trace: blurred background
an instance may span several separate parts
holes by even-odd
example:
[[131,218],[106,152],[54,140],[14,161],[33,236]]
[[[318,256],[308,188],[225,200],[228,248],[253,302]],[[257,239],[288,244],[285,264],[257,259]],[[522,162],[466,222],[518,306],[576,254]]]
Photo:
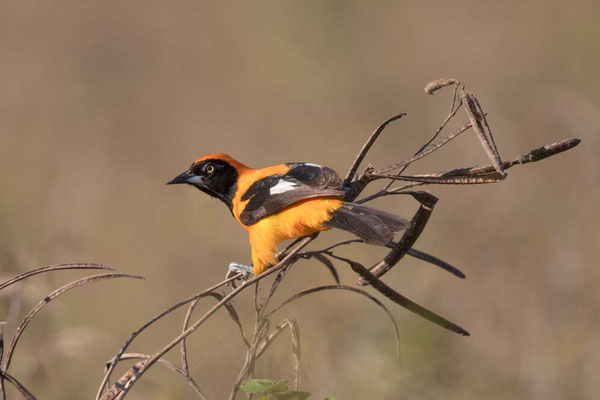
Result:
[[[537,147],[571,137],[584,139],[577,148],[542,162],[511,168],[505,181],[496,185],[431,187],[440,200],[426,230],[415,246],[460,267],[468,277],[463,281],[416,259],[406,258],[384,280],[401,293],[470,330],[472,337],[458,337],[385,300],[400,324],[402,367],[396,367],[394,334],[386,315],[370,302],[349,293],[334,292],[313,295],[283,308],[273,319],[297,318],[302,340],[301,387],[318,399],[330,394],[339,399],[515,399],[594,399],[600,389],[599,211],[600,53],[600,5],[597,1],[471,2],[360,2],[350,1],[190,2],[95,1],[29,2],[0,1],[0,271],[3,279],[42,265],[72,262],[99,262],[145,277],[145,281],[123,280],[97,283],[73,291],[56,300],[32,322],[19,345],[10,372],[41,398],[87,399],[94,395],[103,375],[104,363],[114,355],[132,331],[165,307],[221,280],[230,261],[249,262],[247,236],[223,204],[191,188],[163,185],[203,154],[223,151],[256,168],[288,161],[308,161],[328,165],[343,175],[372,129],[398,111],[409,115],[387,128],[366,161],[380,167],[411,156],[441,123],[450,108],[450,88],[428,97],[422,89],[428,81],[447,76],[462,80],[480,99],[503,158],[511,158]],[[209,399],[225,398],[243,362],[243,344],[223,311],[193,335],[190,344],[190,371]],[[55,288],[84,274],[58,272],[33,278],[1,295],[0,313],[10,334],[27,310]],[[422,173],[488,163],[472,131],[407,171]],[[195,395],[182,378],[156,365],[128,396],[132,399],[193,399]],[[314,261],[298,262],[280,289],[279,300],[298,289],[332,282],[326,271]],[[290,343],[284,336],[258,363],[257,375],[275,379],[292,379]],[[130,350],[153,353],[177,334],[184,314],[175,314],[140,338]],[[409,218],[418,207],[411,199],[385,198],[370,204]],[[338,251],[369,266],[386,253],[381,247],[355,246]],[[252,298],[248,293],[234,300],[246,327],[253,327]],[[322,234],[313,249],[351,237],[341,231]],[[338,266],[344,283],[355,284],[356,277],[345,265]],[[448,132],[467,121],[462,109]]]

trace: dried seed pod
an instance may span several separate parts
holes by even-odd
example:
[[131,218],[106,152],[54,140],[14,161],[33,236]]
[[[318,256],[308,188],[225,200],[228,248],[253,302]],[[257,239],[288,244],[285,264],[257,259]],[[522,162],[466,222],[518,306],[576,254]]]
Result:
[[430,82],[426,85],[424,89],[427,94],[432,95],[436,91],[446,86],[447,86],[460,82],[455,79],[451,78],[441,78]]

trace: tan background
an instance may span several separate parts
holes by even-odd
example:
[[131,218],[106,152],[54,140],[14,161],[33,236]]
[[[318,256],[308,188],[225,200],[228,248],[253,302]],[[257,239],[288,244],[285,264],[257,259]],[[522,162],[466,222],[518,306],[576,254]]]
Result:
[[[472,337],[458,337],[386,301],[401,324],[402,369],[395,368],[393,335],[386,317],[368,301],[343,293],[319,294],[283,309],[278,317],[298,318],[302,334],[302,386],[318,399],[332,393],[338,399],[516,399],[594,398],[600,389],[599,258],[599,201],[600,51],[600,7],[598,1],[472,2],[347,2],[343,1],[201,2],[91,1],[33,2],[0,1],[0,266],[3,278],[41,265],[79,261],[105,263],[146,277],[146,281],[105,282],[71,292],[44,311],[26,333],[10,370],[41,398],[89,399],[95,392],[105,363],[135,328],[164,307],[222,279],[228,261],[249,261],[247,237],[222,204],[190,188],[163,186],[199,156],[209,152],[227,152],[254,167],[289,161],[309,161],[328,165],[343,174],[367,135],[383,120],[401,110],[409,115],[388,129],[367,160],[379,166],[408,157],[437,127],[449,108],[449,91],[426,97],[422,89],[429,80],[445,76],[460,78],[481,99],[501,152],[507,158],[565,138],[580,137],[584,142],[576,149],[546,161],[510,170],[508,180],[498,185],[432,188],[440,200],[427,230],[416,245],[462,268],[469,278],[463,281],[414,259],[407,259],[385,279],[402,293],[469,329]],[[223,399],[242,363],[242,346],[229,320],[221,313],[194,335],[190,346],[192,372],[210,399]],[[3,294],[1,313],[12,322],[56,286],[83,274],[64,272],[35,278],[20,288]],[[485,156],[471,133],[413,168],[414,173],[485,163]],[[131,399],[174,399],[195,398],[183,380],[158,366],[132,391]],[[291,379],[290,345],[284,340],[258,364],[259,376]],[[291,273],[280,295],[331,280],[314,262],[303,262]],[[177,333],[182,315],[177,314],[143,337],[132,350],[151,353]],[[413,201],[396,198],[373,204],[408,217],[417,209]],[[376,247],[358,247],[341,251],[369,265],[384,252]],[[253,323],[247,295],[236,300],[248,327]],[[350,237],[342,233],[328,233],[319,239],[322,244]],[[354,283],[353,273],[340,264],[343,281]],[[461,110],[457,124],[467,119]]]

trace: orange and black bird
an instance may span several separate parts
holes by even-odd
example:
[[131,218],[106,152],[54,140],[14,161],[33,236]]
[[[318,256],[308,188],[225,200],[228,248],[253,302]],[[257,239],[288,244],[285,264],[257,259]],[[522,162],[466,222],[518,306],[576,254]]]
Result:
[[278,243],[287,239],[297,238],[333,228],[347,230],[370,244],[387,245],[393,238],[394,232],[405,229],[409,222],[403,218],[358,204],[343,201],[344,191],[342,181],[333,169],[310,163],[286,163],[259,169],[250,168],[225,154],[210,154],[197,159],[189,168],[166,184],[189,184],[224,202],[238,222],[249,232],[253,267],[235,263],[230,264],[230,270],[252,272],[257,275],[278,262],[276,254]]

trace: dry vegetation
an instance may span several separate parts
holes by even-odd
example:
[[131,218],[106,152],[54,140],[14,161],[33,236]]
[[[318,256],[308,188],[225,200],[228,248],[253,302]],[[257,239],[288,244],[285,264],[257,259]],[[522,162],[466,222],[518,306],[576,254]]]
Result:
[[[377,304],[391,319],[397,344],[397,356],[400,361],[400,337],[397,322],[386,306],[373,295],[357,287],[341,284],[337,270],[332,260],[345,262],[359,277],[358,284],[370,286],[386,298],[436,324],[461,335],[470,336],[466,330],[406,298],[378,278],[392,268],[407,254],[437,266],[461,278],[466,277],[460,270],[433,256],[412,247],[423,231],[438,200],[434,195],[424,191],[414,191],[413,187],[437,184],[478,184],[499,182],[507,177],[505,171],[513,166],[539,161],[579,145],[580,139],[571,139],[538,148],[509,161],[501,159],[484,112],[474,94],[465,92],[463,84],[455,79],[444,78],[429,83],[424,90],[429,95],[446,86],[454,86],[449,114],[430,139],[410,159],[377,169],[369,165],[360,175],[356,175],[362,161],[388,124],[401,118],[406,114],[399,114],[385,121],[373,132],[356,157],[344,179],[345,200],[363,203],[385,196],[396,195],[409,195],[419,202],[420,206],[400,240],[389,245],[390,250],[385,257],[368,269],[357,261],[335,254],[341,247],[363,241],[355,239],[339,242],[321,250],[303,251],[306,246],[317,238],[318,234],[296,240],[279,255],[280,262],[264,273],[244,281],[238,288],[234,282],[242,277],[241,273],[231,277],[167,308],[136,329],[116,355],[106,364],[106,372],[96,396],[97,400],[123,399],[142,376],[158,362],[183,377],[201,400],[207,398],[190,372],[186,339],[199,328],[221,308],[225,308],[238,330],[246,349],[245,360],[229,395],[229,399],[235,399],[243,382],[255,377],[256,363],[285,329],[291,336],[293,368],[293,391],[302,399],[309,392],[300,392],[300,329],[297,321],[284,317],[277,325],[272,322],[273,315],[285,305],[305,296],[328,290],[347,291],[361,295]],[[420,175],[404,175],[405,171],[411,164],[436,151],[469,129],[474,132],[491,164],[487,166],[460,167],[449,171]],[[5,383],[9,383],[27,400],[36,398],[27,387],[9,372],[10,363],[19,339],[31,320],[47,304],[62,294],[74,288],[100,280],[123,277],[142,278],[134,275],[118,273],[109,273],[85,277],[69,283],[53,291],[41,300],[18,325],[5,352],[0,352],[0,395],[6,399]],[[269,308],[269,303],[288,272],[297,262],[304,259],[314,259],[322,263],[331,274],[336,284],[311,287],[298,291],[274,307]],[[150,354],[125,352],[137,337],[159,320],[183,306],[187,306],[181,333],[157,352]],[[232,299],[250,287],[254,290],[255,323],[249,340]],[[107,266],[92,264],[65,264],[44,267],[16,276],[0,285],[0,291],[34,275],[62,270],[91,269],[113,269]],[[462,107],[466,112],[468,122],[446,137],[436,142],[440,134]],[[191,318],[200,299],[211,297],[218,302],[190,325]],[[109,379],[120,361],[140,359],[112,385]],[[388,180],[384,188],[367,197],[358,198],[368,185],[379,180]],[[162,357],[177,345],[180,345],[180,366]],[[258,283],[277,272],[267,292],[262,294]],[[232,285],[232,292],[221,294],[218,290],[227,285]],[[4,350],[3,330],[0,323],[0,348]],[[404,182],[393,188],[395,182]]]
[[[491,185],[438,184],[404,190],[427,190],[440,199],[418,240],[396,266],[380,277],[393,290],[466,329],[472,336],[461,337],[410,312],[363,282],[347,263],[314,252],[353,238],[335,229],[322,234],[301,252],[264,309],[271,333],[280,332],[249,370],[256,376],[285,379],[293,390],[296,371],[291,335],[295,320],[300,332],[299,385],[314,398],[397,400],[399,392],[406,399],[596,399],[600,390],[600,321],[596,316],[600,310],[600,223],[600,93],[599,2],[588,0],[502,3],[489,1],[382,2],[330,1],[202,2],[90,1],[33,2],[0,0],[0,275],[0,283],[44,265],[92,261],[120,271],[65,270],[35,275],[0,290],[4,359],[16,330],[30,310],[54,290],[91,274],[126,272],[146,279],[108,279],[75,288],[44,306],[21,332],[6,372],[40,399],[89,399],[98,392],[106,362],[112,360],[130,335],[160,311],[222,281],[228,262],[249,262],[248,238],[223,205],[192,191],[163,186],[184,165],[205,153],[226,152],[253,168],[297,160],[327,165],[344,177],[357,151],[377,124],[403,111],[408,115],[387,125],[355,173],[409,159],[431,138],[449,113],[454,83],[431,96],[423,94],[423,84],[443,74],[462,79],[481,102],[501,157],[512,165],[502,183]],[[127,399],[196,399],[185,370],[207,399],[227,399],[245,364],[248,347],[224,305],[184,340],[188,359],[184,365],[178,344],[154,364],[127,394]],[[448,180],[500,175],[471,128],[432,153],[418,160],[401,174],[409,179]],[[153,355],[181,334],[190,302],[153,323],[122,353],[128,357]],[[370,183],[358,198],[407,219],[427,213],[412,195],[380,195],[386,191],[423,182],[381,178]],[[266,315],[294,294],[313,287],[338,285],[322,261],[330,259],[342,285],[366,291],[386,307],[398,325],[402,366],[398,368],[396,335],[387,315],[372,301],[347,290],[326,290],[300,297],[270,316]],[[250,346],[255,339],[256,314],[253,284],[231,299]],[[354,242],[330,250],[369,269],[393,250]],[[520,167],[518,154],[571,137],[582,138],[582,144],[563,154]],[[463,105],[428,149],[471,122]],[[212,296],[199,300],[189,317],[188,328],[221,300]],[[135,364],[143,359],[120,359],[107,382],[109,389]],[[454,171],[458,176],[436,176],[428,173],[473,165],[492,166],[487,171]],[[260,282],[259,305],[264,302],[278,270]],[[22,398],[13,384],[4,380],[7,399]],[[232,290],[221,287],[214,292],[226,297]],[[532,159],[548,151],[543,148],[528,154]],[[176,365],[186,377],[168,370]]]

